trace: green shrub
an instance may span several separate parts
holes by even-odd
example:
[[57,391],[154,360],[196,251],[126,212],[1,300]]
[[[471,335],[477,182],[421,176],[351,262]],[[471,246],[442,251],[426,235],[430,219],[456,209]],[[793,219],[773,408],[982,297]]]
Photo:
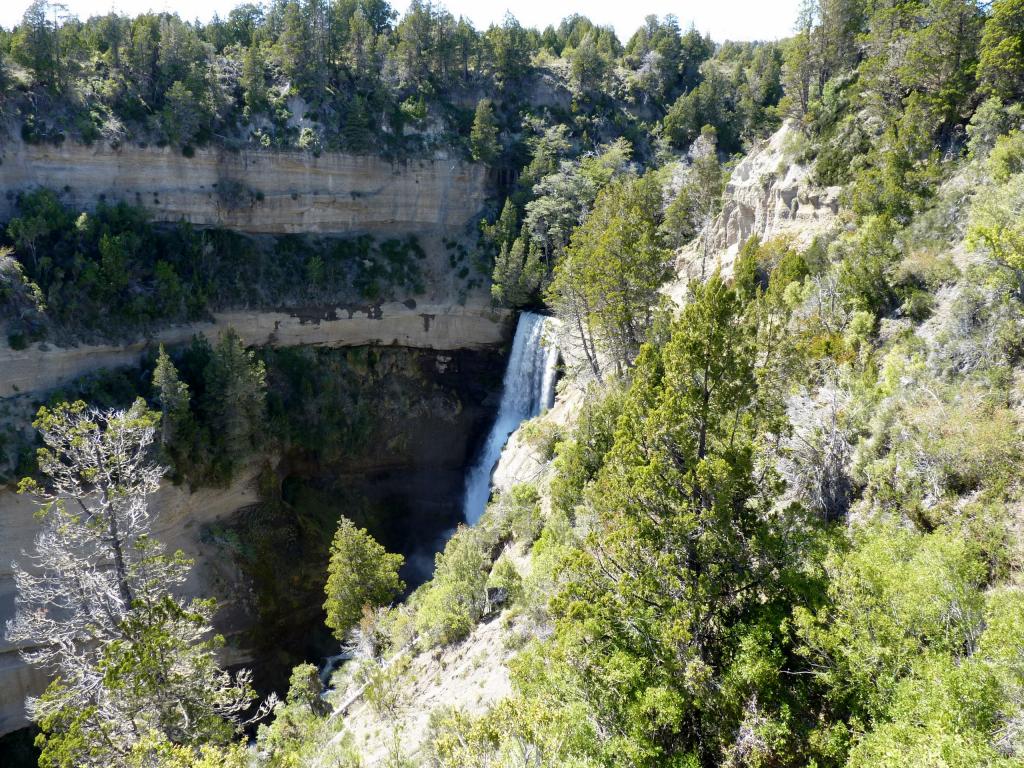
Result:
[[426,647],[449,644],[467,637],[482,615],[486,604],[485,587],[491,565],[490,553],[485,549],[478,529],[461,526],[447,544],[443,552],[436,555],[434,577],[425,593],[417,614],[416,627]]
[[523,580],[511,558],[502,555],[495,563],[487,580],[486,587],[491,588],[504,589],[507,594],[507,606],[515,605],[523,598]]
[[529,420],[519,427],[519,434],[524,443],[539,454],[544,461],[549,461],[554,457],[556,446],[564,439],[564,435],[562,426],[548,419],[540,417]]
[[401,593],[405,586],[397,574],[405,559],[402,555],[389,553],[364,529],[359,529],[347,518],[341,516],[332,544],[324,608],[327,615],[326,622],[338,639],[344,639],[352,628],[359,623],[365,606],[376,607],[387,604]]
[[993,179],[998,183],[1006,183],[1010,177],[1024,171],[1024,132],[1014,131],[1008,135],[998,137],[989,157],[988,166]]

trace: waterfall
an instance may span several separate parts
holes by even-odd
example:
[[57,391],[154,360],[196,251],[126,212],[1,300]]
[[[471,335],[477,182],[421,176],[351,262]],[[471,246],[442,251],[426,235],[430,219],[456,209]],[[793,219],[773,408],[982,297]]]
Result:
[[490,493],[491,475],[509,435],[525,420],[537,415],[553,405],[558,350],[552,338],[547,345],[542,343],[545,329],[549,324],[548,318],[524,311],[519,317],[511,352],[503,381],[503,392],[497,418],[482,449],[479,459],[467,476],[464,500],[464,518],[470,524],[475,524],[484,512]]

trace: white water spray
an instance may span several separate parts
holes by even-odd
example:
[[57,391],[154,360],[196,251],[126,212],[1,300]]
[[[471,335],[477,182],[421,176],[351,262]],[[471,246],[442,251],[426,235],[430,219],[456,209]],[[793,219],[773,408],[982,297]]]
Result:
[[558,354],[553,335],[543,343],[545,330],[549,325],[548,318],[524,311],[519,318],[503,383],[503,392],[497,418],[482,449],[479,459],[467,476],[464,501],[464,518],[470,524],[476,524],[484,512],[490,493],[491,475],[509,435],[524,421],[537,415],[553,405],[556,367]]

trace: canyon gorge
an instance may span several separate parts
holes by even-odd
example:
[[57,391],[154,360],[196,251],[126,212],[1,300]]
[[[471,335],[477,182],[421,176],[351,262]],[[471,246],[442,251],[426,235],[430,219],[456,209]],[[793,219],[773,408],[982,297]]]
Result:
[[[348,431],[362,430],[346,451],[274,451],[244,467],[226,488],[195,488],[166,481],[153,500],[159,538],[197,560],[189,591],[218,598],[217,629],[228,637],[224,663],[257,663],[260,689],[280,688],[296,660],[327,655],[335,647],[322,629],[322,596],[327,542],[342,511],[408,558],[406,580],[414,585],[429,577],[434,552],[443,547],[445,533],[460,523],[463,477],[496,414],[501,390],[502,351],[512,338],[514,320],[508,311],[492,307],[484,291],[455,293],[441,239],[463,240],[484,203],[484,171],[480,166],[441,157],[394,163],[371,157],[293,152],[199,150],[189,159],[167,148],[128,146],[32,146],[16,140],[5,141],[0,152],[0,218],[10,218],[17,194],[41,187],[56,189],[63,204],[82,211],[121,201],[144,206],[154,221],[221,227],[246,235],[286,234],[417,236],[426,247],[424,291],[395,300],[366,301],[356,306],[300,306],[225,309],[206,321],[162,327],[137,339],[105,343],[58,344],[40,341],[18,350],[0,338],[0,399],[9,420],[24,422],[49,392],[105,370],[137,371],[158,344],[174,349],[200,334],[214,341],[229,327],[250,347],[295,350],[295,365],[329,369],[347,392],[317,406],[349,413]],[[10,488],[0,491],[0,623],[13,615],[14,588],[9,567],[31,546],[36,530],[33,501]],[[25,726],[24,697],[41,691],[46,677],[20,660],[17,648],[0,642],[0,734]],[[255,520],[272,521],[272,542],[257,542]]]

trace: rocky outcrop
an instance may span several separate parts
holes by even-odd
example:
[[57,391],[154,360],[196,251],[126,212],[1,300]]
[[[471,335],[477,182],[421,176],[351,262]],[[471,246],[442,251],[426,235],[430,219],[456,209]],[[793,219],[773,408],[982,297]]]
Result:
[[101,201],[121,201],[146,207],[157,221],[186,221],[201,226],[217,226],[253,233],[337,233],[353,231],[394,234],[463,227],[480,209],[484,196],[485,168],[441,157],[393,163],[377,157],[324,153],[319,156],[293,151],[199,149],[189,158],[176,149],[126,145],[115,149],[101,142],[90,146],[74,143],[30,145],[16,139],[3,146],[0,161],[0,221],[14,216],[17,192],[44,186],[59,192],[64,203],[83,210],[91,210]]
[[412,347],[438,350],[479,349],[500,344],[506,337],[511,313],[478,303],[464,306],[445,304],[419,304],[409,301],[378,304],[355,308],[318,308],[305,311],[281,312],[239,311],[217,313],[212,322],[175,326],[156,333],[151,338],[118,345],[83,345],[75,347],[59,347],[39,342],[23,350],[10,349],[5,339],[0,338],[0,397],[51,389],[84,374],[102,369],[136,364],[147,349],[158,343],[174,344],[186,342],[196,334],[202,334],[213,340],[226,329],[233,328],[247,345],[349,347],[373,345]]
[[780,236],[791,236],[799,245],[808,245],[814,237],[831,229],[839,212],[839,187],[817,187],[811,181],[811,167],[794,162],[790,149],[797,127],[787,122],[763,144],[752,151],[734,167],[724,193],[723,210],[705,233],[680,251],[677,257],[677,268],[682,282],[689,278],[713,272],[716,267],[725,275],[731,275],[736,255],[749,237],[757,235],[763,240]]

